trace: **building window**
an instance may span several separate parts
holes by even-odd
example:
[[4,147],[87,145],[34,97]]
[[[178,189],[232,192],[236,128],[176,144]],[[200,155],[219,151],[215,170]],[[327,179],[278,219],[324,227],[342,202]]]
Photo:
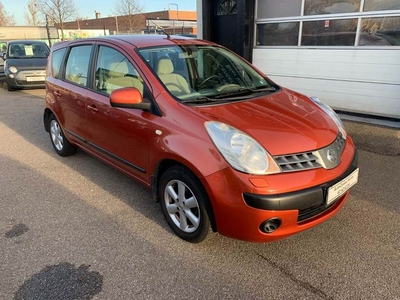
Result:
[[360,0],[305,0],[304,15],[332,14],[345,13],[351,13],[360,11]]
[[300,16],[301,12],[302,0],[258,0],[257,7],[257,18],[270,18],[291,17]]
[[257,45],[270,46],[297,46],[298,44],[299,26],[299,22],[284,22],[280,23],[275,23],[261,24],[257,25]]
[[302,41],[300,45],[307,46],[355,46],[355,41],[357,25],[357,19],[336,19],[334,20],[308,21],[303,23]]
[[257,0],[256,19],[256,33],[255,40],[256,46],[302,46],[309,47],[320,46],[333,47],[384,46],[388,47],[393,46],[400,47],[400,0]]
[[362,19],[360,38],[359,45],[362,46],[400,46],[400,17],[384,17],[380,18],[368,18]]
[[400,1],[398,0],[365,0],[364,9],[364,11],[373,11],[392,10],[400,10]]
[[237,14],[237,5],[236,1],[232,0],[224,0],[220,5],[217,11],[217,15],[219,16],[226,15],[230,15]]

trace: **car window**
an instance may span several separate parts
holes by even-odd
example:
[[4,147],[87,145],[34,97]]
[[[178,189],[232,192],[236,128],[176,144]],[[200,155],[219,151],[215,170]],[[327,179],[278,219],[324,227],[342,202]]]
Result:
[[8,52],[8,57],[13,58],[22,58],[26,59],[33,58],[47,58],[49,54],[49,50],[48,46],[44,43],[40,42],[21,42],[19,43],[13,43],[9,45]]
[[88,73],[90,57],[92,46],[90,45],[85,45],[81,46],[76,46],[71,49],[67,61],[65,71],[65,78],[66,80],[83,86],[87,86],[88,82]]
[[66,50],[66,48],[62,48],[53,52],[52,57],[52,64],[51,62],[52,70],[52,74],[54,78],[59,78],[59,74],[61,65],[62,59]]
[[149,47],[137,50],[139,53],[153,71],[171,94],[177,98],[186,102],[191,99],[199,99],[204,102],[204,97],[213,98],[223,98],[227,94],[242,94],[246,97],[256,96],[261,92],[266,92],[275,91],[275,86],[242,59],[231,52],[221,47],[204,45],[175,45],[177,46],[159,47]]
[[136,69],[122,53],[110,47],[104,46],[100,46],[96,65],[95,80],[95,89],[100,92],[109,95],[114,90],[125,87],[134,87],[138,89],[143,96],[143,81]]

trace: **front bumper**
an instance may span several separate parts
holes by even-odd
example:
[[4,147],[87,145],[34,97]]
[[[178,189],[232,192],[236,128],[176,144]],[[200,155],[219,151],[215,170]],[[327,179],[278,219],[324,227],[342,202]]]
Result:
[[332,206],[334,202],[327,205],[326,202],[328,188],[336,184],[347,177],[357,169],[358,161],[358,156],[356,151],[351,163],[347,170],[341,175],[334,179],[318,186],[293,192],[275,195],[261,195],[249,193],[243,193],[243,197],[247,205],[254,208],[266,210],[273,210],[277,211],[282,210],[298,210],[299,212],[297,221],[300,222],[311,218],[327,210]]
[[[45,86],[45,71],[43,70],[22,70],[15,74],[11,74],[7,72],[6,71],[5,77],[5,81],[7,85],[13,88],[44,88]],[[10,75],[14,76],[13,79]]]
[[[255,242],[268,242],[284,238],[316,226],[336,214],[344,204],[349,194],[349,190],[326,206],[327,189],[344,178],[357,169],[357,153],[351,138],[348,138],[341,159],[340,165],[333,169],[327,170],[323,168],[298,172],[286,173],[264,176],[253,176],[241,173],[228,168],[204,178],[204,184],[210,197],[214,212],[217,231],[223,235],[243,240]],[[266,233],[261,228],[265,221],[272,219],[280,219],[280,228],[270,233]]]

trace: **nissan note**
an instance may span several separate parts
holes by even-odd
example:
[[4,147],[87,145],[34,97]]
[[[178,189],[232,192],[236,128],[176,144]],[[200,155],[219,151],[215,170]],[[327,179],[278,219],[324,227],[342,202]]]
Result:
[[335,215],[343,206],[349,195],[349,190],[358,181],[357,153],[353,142],[339,118],[331,108],[315,97],[310,98],[276,84],[253,66],[226,48],[210,42],[178,36],[157,35],[99,37],[58,43],[52,46],[47,68],[44,125],[55,151],[62,156],[73,155],[78,147],[135,179],[149,188],[153,196],[160,204],[162,212],[171,230],[181,238],[190,242],[201,242],[211,230],[230,237],[253,242],[267,242],[287,237],[315,226]]

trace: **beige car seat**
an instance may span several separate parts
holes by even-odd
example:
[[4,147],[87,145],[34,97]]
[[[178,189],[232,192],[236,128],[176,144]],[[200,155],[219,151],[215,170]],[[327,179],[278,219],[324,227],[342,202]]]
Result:
[[134,77],[130,76],[126,76],[129,72],[129,68],[127,62],[123,61],[121,62],[111,63],[109,66],[108,78],[105,83],[105,87],[108,94],[117,89],[125,87],[133,87],[138,89],[143,96],[143,83],[138,79]]
[[164,83],[167,88],[173,95],[178,96],[188,94],[190,94],[190,90],[188,82],[186,81],[184,77],[178,74],[173,73],[174,71],[174,67],[172,62],[170,58],[166,57],[159,58],[157,69],[157,73],[162,82]]

